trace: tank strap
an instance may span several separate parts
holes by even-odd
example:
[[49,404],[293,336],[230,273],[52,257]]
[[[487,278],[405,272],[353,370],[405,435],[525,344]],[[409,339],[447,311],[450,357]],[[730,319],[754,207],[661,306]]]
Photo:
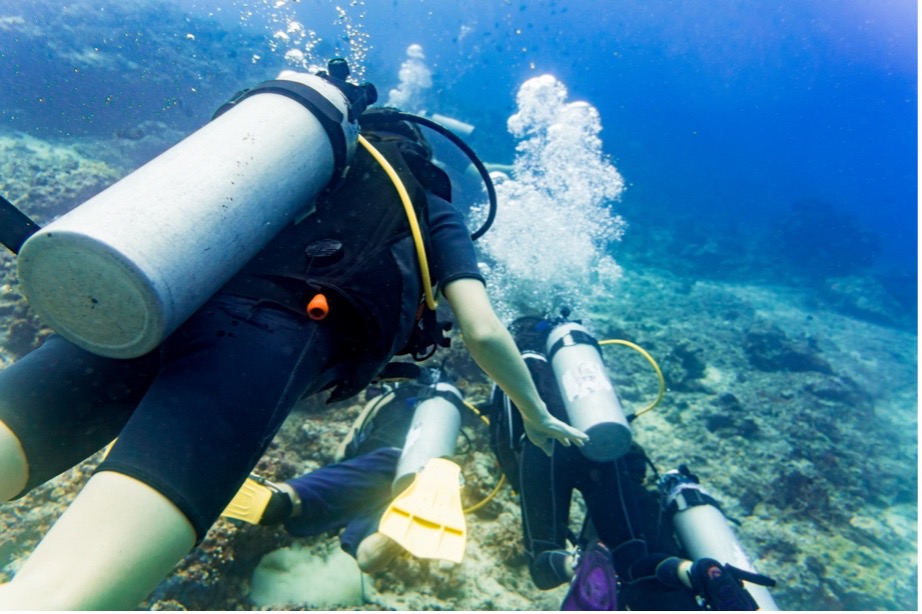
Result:
[[439,397],[446,400],[460,410],[463,399],[458,391],[453,386],[451,389],[434,387],[428,398]]
[[17,254],[25,241],[41,228],[32,220],[22,211],[4,197],[0,195],[0,242],[13,253]]
[[317,119],[328,135],[334,153],[334,171],[331,176],[337,181],[343,177],[348,165],[347,146],[346,139],[342,126],[344,117],[340,110],[325,97],[312,88],[298,82],[283,80],[269,80],[235,94],[233,98],[219,108],[215,113],[212,119],[216,118],[246,98],[261,93],[273,93],[285,96],[297,102],[309,110]]
[[596,339],[590,335],[580,330],[573,330],[557,340],[547,353],[547,360],[551,361],[556,353],[563,347],[584,344],[594,346],[601,356],[601,349]]
[[671,501],[665,510],[667,515],[671,517],[674,514],[689,508],[704,505],[711,505],[723,513],[719,503],[707,493],[699,488],[693,487],[685,487],[673,496]]

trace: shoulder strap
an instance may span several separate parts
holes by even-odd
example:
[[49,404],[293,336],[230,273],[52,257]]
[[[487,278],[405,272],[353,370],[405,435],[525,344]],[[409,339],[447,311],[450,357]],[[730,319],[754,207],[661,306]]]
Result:
[[39,230],[40,226],[4,197],[0,195],[0,242],[16,255],[26,240]]

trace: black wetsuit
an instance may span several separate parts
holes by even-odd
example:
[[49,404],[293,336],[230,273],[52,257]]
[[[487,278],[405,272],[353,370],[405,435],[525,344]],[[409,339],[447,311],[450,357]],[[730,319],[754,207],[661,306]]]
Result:
[[[118,441],[97,471],[111,470],[139,479],[168,497],[191,520],[200,541],[247,477],[299,397],[339,385],[342,395],[359,391],[402,346],[413,328],[420,295],[420,275],[401,206],[391,184],[359,203],[335,196],[358,193],[354,186],[383,173],[359,151],[345,184],[326,202],[337,210],[317,207],[330,226],[307,233],[313,240],[337,229],[333,214],[357,218],[377,206],[398,207],[397,216],[383,215],[394,238],[364,261],[345,252],[343,260],[355,266],[337,278],[335,267],[327,267],[327,278],[315,279],[304,271],[306,246],[297,226],[284,231],[240,274],[196,312],[153,352],[135,359],[119,360],[92,355],[53,335],[43,346],[0,372],[0,418],[18,437],[29,461],[29,483],[20,495],[76,464],[117,437]],[[433,281],[443,284],[464,277],[481,279],[468,229],[459,213],[446,201],[423,191],[392,147],[382,150],[404,177],[427,224],[429,262]],[[292,253],[291,270],[304,274],[297,284],[256,285],[261,274],[273,274],[279,254]],[[305,292],[319,289],[332,294],[329,317],[318,322],[304,315]],[[335,291],[338,278],[344,286]]]

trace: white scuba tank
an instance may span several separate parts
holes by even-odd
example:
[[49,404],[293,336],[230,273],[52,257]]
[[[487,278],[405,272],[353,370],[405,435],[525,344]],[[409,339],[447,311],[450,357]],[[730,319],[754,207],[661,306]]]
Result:
[[[673,469],[664,475],[660,482],[664,509],[671,515],[675,533],[689,559],[694,561],[703,558],[711,558],[722,564],[729,564],[745,571],[757,573],[716,502],[700,485],[685,474]],[[762,610],[779,610],[767,587],[744,581],[744,586]]]
[[391,491],[396,495],[408,487],[417,473],[422,470],[430,459],[448,457],[454,454],[461,421],[461,408],[463,397],[456,387],[440,381],[434,388],[438,393],[426,398],[416,406],[397,467]]
[[601,462],[615,460],[627,452],[631,445],[632,434],[622,407],[607,373],[596,341],[583,326],[574,322],[567,322],[553,329],[547,339],[547,355],[552,367],[571,425],[589,435],[590,441],[579,449],[588,459]]
[[65,338],[90,352],[114,358],[134,358],[155,348],[308,205],[330,183],[336,168],[346,166],[356,147],[358,128],[350,112],[349,101],[336,85],[316,75],[283,71],[273,83],[281,88],[257,87],[222,114],[162,154],[34,234],[22,245],[17,262],[22,291],[41,318]]
[[475,128],[475,126],[473,125],[458,119],[436,113],[432,113],[431,118],[432,120],[444,126],[452,131],[457,135],[467,137],[471,135]]

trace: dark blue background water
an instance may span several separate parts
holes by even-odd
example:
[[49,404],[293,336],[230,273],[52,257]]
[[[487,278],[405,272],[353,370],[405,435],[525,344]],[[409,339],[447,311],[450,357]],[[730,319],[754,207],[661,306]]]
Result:
[[[624,201],[657,207],[657,213],[689,212],[759,224],[801,199],[819,199],[853,215],[883,238],[885,263],[915,267],[917,215],[917,9],[914,0],[737,2],[729,0],[641,1],[587,1],[475,2],[451,9],[446,2],[373,3],[367,21],[379,51],[420,41],[448,89],[443,96],[461,107],[484,108],[501,116],[508,115],[516,86],[528,76],[551,71],[568,85],[572,97],[584,98],[599,108],[603,120],[605,145],[631,186]],[[400,28],[402,10],[420,15],[426,7],[434,12]],[[470,24],[474,31],[458,42],[459,24]]]
[[[747,2],[728,0],[599,0],[498,2],[483,0],[462,3],[399,1],[366,3],[364,22],[374,48],[369,56],[370,77],[395,75],[404,47],[416,41],[424,46],[447,109],[476,124],[500,125],[512,110],[516,88],[525,78],[549,71],[568,85],[573,98],[584,98],[599,108],[603,119],[605,145],[631,186],[624,200],[654,206],[664,216],[675,210],[760,224],[798,200],[819,199],[853,216],[884,239],[881,264],[915,267],[917,216],[917,9],[915,0],[879,0]],[[298,14],[308,16],[317,3],[302,2]]]
[[[914,284],[917,274],[917,9],[915,0],[784,0],[773,2],[739,2],[731,0],[555,0],[510,2],[476,0],[460,3],[430,0],[379,0],[344,5],[349,18],[368,36],[367,76],[384,92],[393,85],[407,45],[422,43],[435,78],[436,110],[478,125],[471,144],[489,161],[511,161],[513,142],[504,130],[519,85],[527,78],[550,71],[568,86],[572,99],[586,99],[601,111],[605,147],[630,185],[620,208],[633,226],[626,241],[648,229],[686,219],[702,222],[701,232],[720,240],[732,235],[738,243],[721,244],[723,250],[789,251],[804,239],[840,241],[832,247],[835,259],[880,247],[879,257],[865,259],[879,270],[901,269],[906,284]],[[0,105],[5,126],[40,134],[125,131],[147,118],[161,118],[188,131],[205,121],[214,106],[238,87],[272,75],[283,59],[264,48],[271,34],[294,16],[325,39],[316,51],[322,56],[349,51],[344,28],[329,0],[290,2],[278,9],[262,1],[172,0],[178,12],[170,15],[152,3],[69,3],[63,13],[58,4],[27,2],[30,21],[47,24],[46,40],[70,32],[75,50],[106,61],[85,64],[76,53],[63,54],[60,41],[47,46],[7,25],[0,27],[0,50],[4,64]],[[800,232],[771,244],[772,230],[803,219],[805,209],[790,211],[799,200],[822,203]],[[1,0],[4,16],[22,14],[23,3]],[[249,60],[255,51],[264,59],[255,64]]]

